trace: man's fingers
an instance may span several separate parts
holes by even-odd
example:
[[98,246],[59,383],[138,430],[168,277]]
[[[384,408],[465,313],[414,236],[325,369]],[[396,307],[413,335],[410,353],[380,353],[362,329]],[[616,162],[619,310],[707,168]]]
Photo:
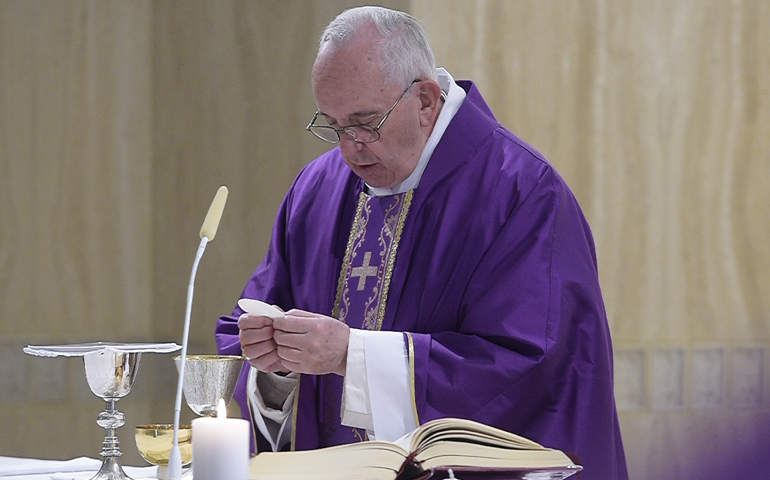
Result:
[[273,321],[270,317],[258,316],[246,313],[244,313],[239,317],[238,322],[238,326],[240,330],[245,330],[250,329],[261,328],[272,325]]
[[[320,374],[333,373],[344,375],[345,361],[349,336],[349,328],[342,322],[334,318],[319,314],[294,309],[286,312],[284,316],[271,320],[265,317],[256,317],[245,314],[239,318],[240,336],[242,348],[251,365],[263,371],[287,370],[302,373]],[[271,338],[267,340],[268,332]]]
[[302,351],[296,348],[284,346],[279,346],[275,349],[278,355],[282,361],[287,361],[293,363],[297,363],[301,360],[303,353]]
[[250,359],[259,358],[277,349],[277,344],[272,340],[261,342],[255,343],[242,345],[242,351],[243,355]]
[[282,330],[274,330],[273,337],[272,337],[276,344],[285,347],[295,347],[302,342],[302,337],[305,336],[305,332],[299,333],[289,332]]
[[313,316],[298,315],[294,312],[302,312],[300,311],[292,310],[282,318],[274,319],[272,325],[275,330],[291,333],[305,333],[311,331],[319,320],[317,315]]
[[276,350],[272,350],[264,354],[253,357],[247,356],[249,364],[261,371],[268,372],[275,371],[277,367],[281,367],[281,360]]
[[262,327],[264,328],[241,330],[239,333],[239,337],[242,347],[245,346],[262,342],[273,340],[274,329],[271,327]]

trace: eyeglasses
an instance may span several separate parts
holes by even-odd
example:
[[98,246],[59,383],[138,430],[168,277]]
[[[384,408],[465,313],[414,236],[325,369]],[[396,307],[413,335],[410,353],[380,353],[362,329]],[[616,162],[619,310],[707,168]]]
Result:
[[334,144],[339,143],[341,138],[340,135],[344,133],[350,136],[355,142],[362,143],[370,143],[378,141],[380,138],[379,130],[404,96],[411,87],[420,80],[416,79],[405,88],[401,95],[391,108],[385,113],[383,117],[376,126],[364,124],[347,126],[337,129],[331,126],[325,125],[314,125],[320,111],[316,111],[306,128],[310,132],[323,141]]

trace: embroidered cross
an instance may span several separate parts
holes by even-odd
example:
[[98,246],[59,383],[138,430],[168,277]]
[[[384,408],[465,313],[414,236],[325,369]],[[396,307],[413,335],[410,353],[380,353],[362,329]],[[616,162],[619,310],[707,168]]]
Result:
[[362,266],[353,268],[351,273],[351,277],[359,277],[359,280],[357,290],[360,291],[364,290],[366,281],[369,276],[373,276],[376,277],[378,272],[378,266],[370,266],[372,252],[365,252]]

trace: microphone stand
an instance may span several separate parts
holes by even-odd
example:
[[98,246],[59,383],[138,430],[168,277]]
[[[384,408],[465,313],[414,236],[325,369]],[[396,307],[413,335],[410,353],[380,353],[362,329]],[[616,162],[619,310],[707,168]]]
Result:
[[181,453],[178,443],[178,436],[181,407],[187,348],[189,340],[189,329],[195,278],[200,260],[209,241],[214,240],[227,197],[228,191],[225,186],[221,186],[218,190],[204,220],[200,233],[201,241],[195,257],[188,286],[185,319],[177,389],[175,403],[173,439],[173,443],[168,466],[169,480],[181,480],[182,474],[182,464]]
[[169,463],[169,480],[180,480],[182,475],[182,467],[181,452],[178,443],[178,434],[180,419],[184,372],[185,372],[185,361],[188,343],[190,319],[195,279],[199,263],[202,257],[209,240],[205,235],[201,240],[194,261],[188,286],[185,318],[183,334],[182,348],[180,358],[178,383],[175,402],[173,440],[173,445],[170,456]]

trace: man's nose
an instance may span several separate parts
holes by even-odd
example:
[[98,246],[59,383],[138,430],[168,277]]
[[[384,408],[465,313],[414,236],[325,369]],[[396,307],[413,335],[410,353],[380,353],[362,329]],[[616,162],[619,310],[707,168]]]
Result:
[[363,149],[364,148],[364,144],[356,141],[352,136],[346,133],[342,133],[340,136],[340,142],[339,140],[340,149],[343,154],[354,153]]

